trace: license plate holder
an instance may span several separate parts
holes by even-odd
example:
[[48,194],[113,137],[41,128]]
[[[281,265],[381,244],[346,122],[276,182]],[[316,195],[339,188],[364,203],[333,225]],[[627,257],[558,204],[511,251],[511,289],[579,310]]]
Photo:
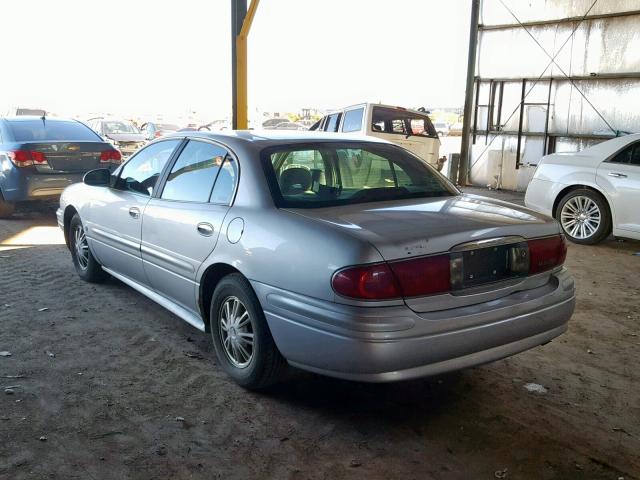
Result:
[[528,275],[528,247],[525,241],[520,243],[499,245],[451,253],[451,290],[459,290],[507,280]]

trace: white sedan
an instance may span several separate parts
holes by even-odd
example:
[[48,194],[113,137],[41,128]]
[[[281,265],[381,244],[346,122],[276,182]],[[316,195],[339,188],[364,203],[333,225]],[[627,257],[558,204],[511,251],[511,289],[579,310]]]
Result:
[[616,236],[640,239],[640,134],[633,134],[607,141],[579,152],[569,153],[557,153],[543,157],[538,166],[534,176],[527,189],[525,199],[526,206],[539,212],[555,217],[560,223],[567,237],[575,243],[590,244],[598,243],[612,233]]

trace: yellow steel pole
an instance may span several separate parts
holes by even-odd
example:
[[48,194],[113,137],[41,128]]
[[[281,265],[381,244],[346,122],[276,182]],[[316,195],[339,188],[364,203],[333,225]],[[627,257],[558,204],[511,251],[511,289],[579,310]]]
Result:
[[248,104],[247,81],[247,40],[250,30],[259,2],[259,0],[252,0],[242,25],[240,33],[236,39],[236,56],[237,74],[236,78],[237,98],[237,129],[248,129]]

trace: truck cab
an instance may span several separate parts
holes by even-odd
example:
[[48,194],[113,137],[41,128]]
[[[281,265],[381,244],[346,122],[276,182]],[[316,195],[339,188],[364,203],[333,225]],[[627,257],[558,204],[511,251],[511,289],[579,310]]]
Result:
[[358,132],[364,135],[382,138],[405,148],[437,168],[438,163],[440,142],[437,132],[428,115],[422,112],[401,107],[378,104],[365,103],[344,108],[328,114],[311,127],[310,130],[353,134]]

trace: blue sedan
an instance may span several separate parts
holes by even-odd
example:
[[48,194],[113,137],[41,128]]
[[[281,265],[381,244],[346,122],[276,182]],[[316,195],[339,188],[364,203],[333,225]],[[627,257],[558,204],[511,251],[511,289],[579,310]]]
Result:
[[71,184],[81,181],[84,174],[88,171],[99,167],[113,169],[121,162],[121,153],[84,124],[74,120],[55,119],[43,117],[24,116],[11,118],[0,118],[0,218],[9,216],[13,213],[16,202],[57,198],[64,189]]

